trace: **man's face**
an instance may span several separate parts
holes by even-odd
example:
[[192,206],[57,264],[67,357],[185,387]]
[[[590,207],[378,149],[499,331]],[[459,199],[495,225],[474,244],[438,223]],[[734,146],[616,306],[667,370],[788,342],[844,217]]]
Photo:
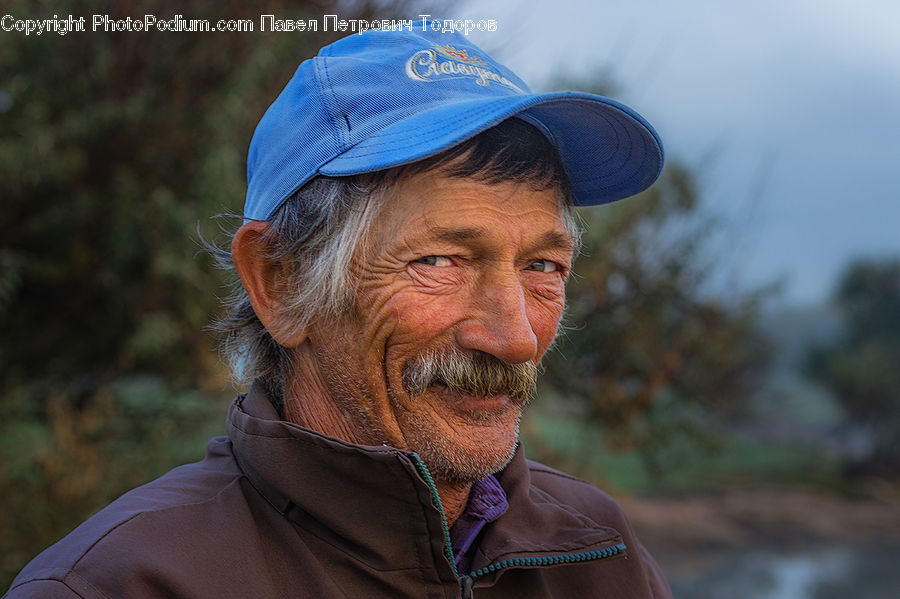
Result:
[[[387,199],[352,267],[358,286],[354,309],[340,320],[316,323],[308,339],[322,383],[347,428],[354,430],[355,441],[373,445],[386,444],[419,453],[439,481],[471,482],[503,468],[514,452],[521,412],[527,397],[507,385],[509,379],[518,380],[523,373],[508,373],[504,365],[521,365],[518,370],[533,371],[555,337],[564,306],[564,284],[572,261],[572,240],[563,223],[558,189],[535,190],[526,184],[506,183],[493,185],[431,172],[402,179]],[[447,359],[462,358],[465,366],[475,360],[471,374],[507,374],[496,384],[446,384],[443,376],[414,385],[409,382],[423,372],[423,360],[434,355]],[[463,378],[470,378],[470,369],[462,368]]]

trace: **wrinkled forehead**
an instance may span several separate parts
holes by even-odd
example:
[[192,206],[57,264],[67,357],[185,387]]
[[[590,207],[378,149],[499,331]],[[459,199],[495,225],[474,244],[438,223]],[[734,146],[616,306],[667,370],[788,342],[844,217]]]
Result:
[[476,177],[464,177],[453,174],[453,162],[443,166],[399,174],[385,190],[385,195],[373,219],[370,233],[376,246],[390,245],[398,240],[427,239],[446,243],[450,245],[485,244],[495,237],[512,237],[531,244],[549,244],[555,247],[566,247],[574,253],[578,245],[579,231],[575,223],[572,206],[564,188],[558,185],[548,185],[545,181],[517,180],[484,181]]
[[[509,119],[471,140],[437,156],[382,172],[380,181],[384,195],[378,207],[379,214],[399,211],[408,215],[428,205],[424,215],[440,212],[455,212],[457,222],[465,221],[471,227],[491,225],[487,222],[479,223],[488,207],[507,213],[511,219],[521,208],[522,199],[540,195],[542,209],[553,213],[571,240],[571,244],[577,251],[581,232],[576,221],[570,185],[556,151],[543,134],[530,125],[517,119]],[[440,196],[439,202],[432,202],[434,195]],[[536,209],[532,201],[528,209]]]

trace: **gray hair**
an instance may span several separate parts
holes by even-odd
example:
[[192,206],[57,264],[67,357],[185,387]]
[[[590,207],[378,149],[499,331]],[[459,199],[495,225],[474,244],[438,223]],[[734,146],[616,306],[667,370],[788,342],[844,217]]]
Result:
[[[449,176],[470,177],[489,183],[511,180],[527,183],[538,189],[559,189],[561,218],[575,245],[576,255],[580,244],[581,230],[576,221],[566,177],[555,151],[543,135],[531,126],[517,119],[510,119],[439,156],[403,167],[350,177],[317,177],[290,196],[268,221],[263,241],[268,250],[267,260],[284,265],[286,288],[291,290],[278,317],[287,331],[299,331],[317,320],[342,316],[353,305],[356,287],[349,268],[391,191],[401,178],[430,169],[447,167]],[[227,313],[211,327],[223,335],[220,351],[231,367],[233,376],[240,384],[260,380],[279,409],[293,370],[292,350],[277,343],[257,317],[243,286],[237,281],[231,296],[223,302]],[[206,243],[221,268],[233,271],[234,266],[230,252]]]
[[[318,177],[290,196],[269,220],[262,239],[268,261],[285,265],[285,287],[291,290],[283,299],[278,319],[285,331],[292,333],[308,327],[314,321],[342,315],[352,303],[355,287],[350,275],[350,263],[379,210],[389,189],[381,176],[369,175],[343,178]],[[227,313],[211,327],[223,335],[219,350],[231,367],[233,377],[241,384],[259,379],[275,399],[280,399],[290,377],[292,361],[289,349],[277,343],[256,315],[246,291],[238,280],[231,295],[223,303]],[[213,248],[218,265],[225,270],[235,271],[230,251]]]

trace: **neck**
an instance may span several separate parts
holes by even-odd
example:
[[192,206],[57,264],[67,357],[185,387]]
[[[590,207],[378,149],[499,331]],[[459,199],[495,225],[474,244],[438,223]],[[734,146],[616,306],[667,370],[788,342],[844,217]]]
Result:
[[295,350],[300,354],[294,363],[294,379],[285,389],[284,400],[284,419],[289,422],[347,442],[364,445],[372,445],[371,441],[362,435],[357,424],[344,412],[338,409],[332,402],[320,399],[330,397],[312,361],[302,354],[308,351],[308,346],[302,345]]
[[467,506],[468,500],[472,485],[471,483],[452,484],[441,481],[435,481],[435,485],[437,489],[448,525],[451,528],[462,514]]

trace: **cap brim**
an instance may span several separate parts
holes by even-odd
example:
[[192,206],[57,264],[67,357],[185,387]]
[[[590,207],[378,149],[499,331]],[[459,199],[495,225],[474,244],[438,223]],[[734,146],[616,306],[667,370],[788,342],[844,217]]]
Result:
[[520,95],[477,99],[436,106],[395,123],[359,142],[320,167],[318,173],[330,176],[345,176],[380,170],[417,161],[444,151],[513,116],[517,116],[539,128],[557,149],[569,179],[575,205],[592,205],[610,202],[634,195],[649,187],[660,174],[663,164],[662,144],[653,128],[639,115],[628,107],[602,96],[572,91],[542,94]]

